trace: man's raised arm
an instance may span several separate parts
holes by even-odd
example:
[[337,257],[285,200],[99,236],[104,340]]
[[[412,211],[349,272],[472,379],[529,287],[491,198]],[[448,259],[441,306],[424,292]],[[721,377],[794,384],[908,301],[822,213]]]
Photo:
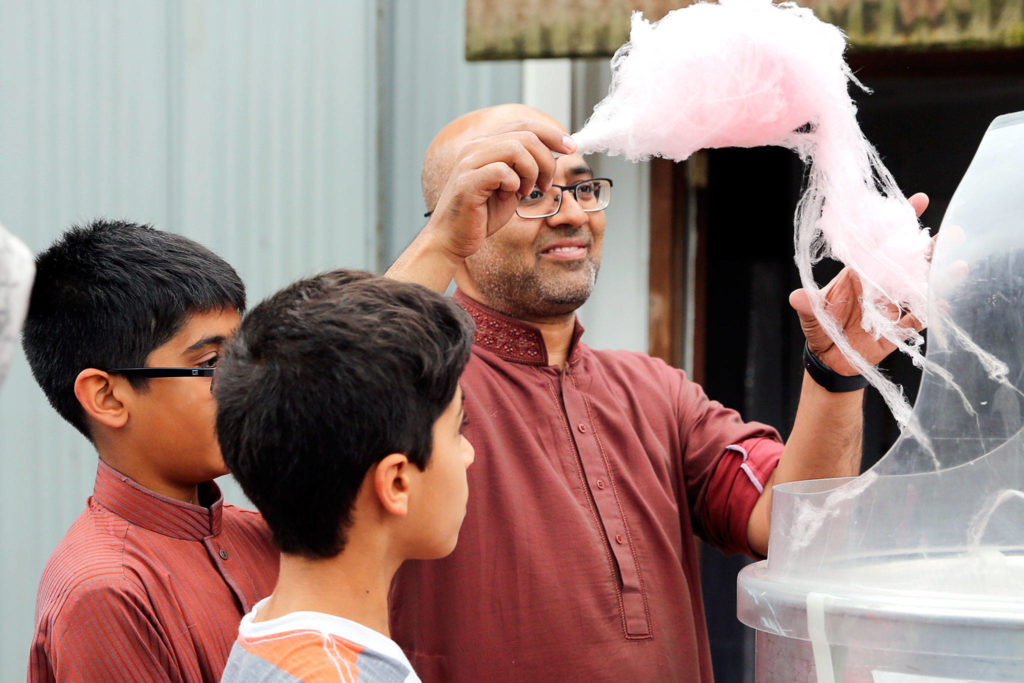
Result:
[[418,283],[436,291],[443,292],[466,257],[476,252],[487,237],[507,223],[514,213],[520,197],[528,195],[536,187],[545,191],[550,188],[554,172],[554,154],[566,154],[575,151],[575,145],[563,128],[552,121],[526,119],[491,131],[481,131],[481,135],[456,149],[449,141],[465,131],[453,131],[451,136],[440,135],[428,151],[424,164],[424,194],[431,212],[429,221],[419,234],[384,274],[389,277]]

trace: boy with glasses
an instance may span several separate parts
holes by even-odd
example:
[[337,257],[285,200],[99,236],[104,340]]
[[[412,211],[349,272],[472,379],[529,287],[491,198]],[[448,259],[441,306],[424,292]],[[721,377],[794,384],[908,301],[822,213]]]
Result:
[[214,433],[215,405],[210,385],[223,343],[234,333],[245,305],[245,288],[233,268],[209,250],[183,237],[132,223],[99,221],[69,230],[39,257],[22,343],[36,380],[57,412],[95,445],[99,458],[95,490],[86,507],[51,556],[42,576],[37,600],[35,633],[30,658],[28,681],[219,681],[240,617],[271,590],[277,574],[277,553],[260,515],[225,504],[213,479],[227,473]]
[[247,494],[263,514],[281,551],[280,577],[272,594],[244,618],[224,674],[223,683],[347,680],[419,681],[399,647],[389,637],[387,596],[394,573],[406,559],[437,559],[453,551],[465,513],[468,493],[466,471],[473,460],[473,448],[462,434],[464,412],[458,380],[469,358],[473,323],[454,302],[425,288],[359,272],[338,270],[297,282],[261,303],[247,315],[217,371],[217,430],[227,463]]

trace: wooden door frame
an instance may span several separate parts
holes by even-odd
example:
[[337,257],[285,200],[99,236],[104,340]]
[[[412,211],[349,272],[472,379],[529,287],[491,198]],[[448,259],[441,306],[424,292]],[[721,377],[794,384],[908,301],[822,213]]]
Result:
[[704,197],[707,187],[707,155],[703,152],[698,152],[686,162],[676,163],[663,159],[651,161],[650,176],[649,334],[649,353],[675,367],[684,368],[695,382],[702,383],[705,375],[706,341],[706,234]]

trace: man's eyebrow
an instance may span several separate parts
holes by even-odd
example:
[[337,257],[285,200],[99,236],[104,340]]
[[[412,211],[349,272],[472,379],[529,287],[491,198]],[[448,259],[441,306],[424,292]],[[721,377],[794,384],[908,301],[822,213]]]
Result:
[[567,175],[593,175],[593,171],[589,166],[585,164],[580,164],[582,165],[575,166],[567,170]]
[[186,353],[196,351],[210,345],[218,345],[222,344],[226,341],[227,337],[223,335],[212,335],[200,339],[185,350]]

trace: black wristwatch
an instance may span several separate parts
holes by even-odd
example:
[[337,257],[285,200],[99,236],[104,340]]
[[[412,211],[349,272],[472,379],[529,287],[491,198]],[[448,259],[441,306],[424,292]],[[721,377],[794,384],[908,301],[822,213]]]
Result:
[[844,393],[864,389],[868,384],[867,380],[861,375],[847,376],[837,373],[811,352],[805,340],[803,352],[803,366],[814,381],[831,393]]

